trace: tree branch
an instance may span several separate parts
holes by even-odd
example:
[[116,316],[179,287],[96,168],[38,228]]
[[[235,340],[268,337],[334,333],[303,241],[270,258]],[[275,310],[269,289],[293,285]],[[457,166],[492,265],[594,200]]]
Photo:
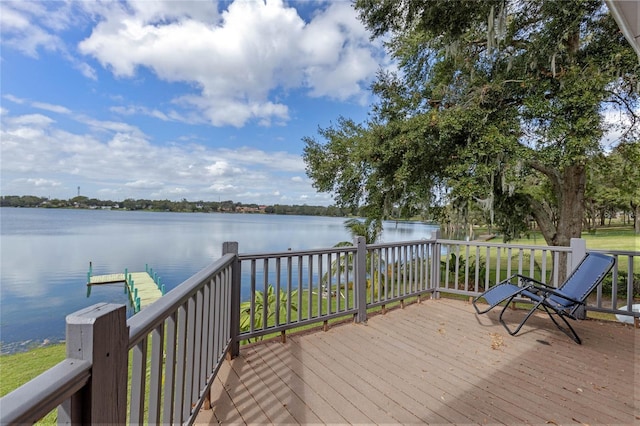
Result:
[[552,216],[549,211],[545,208],[544,204],[537,200],[532,196],[526,195],[533,215],[548,245],[554,245],[554,241],[556,238],[557,231]]
[[542,173],[550,179],[554,185],[559,185],[561,181],[561,177],[559,172],[557,169],[549,167],[537,161],[533,160],[529,160],[527,163],[534,169]]

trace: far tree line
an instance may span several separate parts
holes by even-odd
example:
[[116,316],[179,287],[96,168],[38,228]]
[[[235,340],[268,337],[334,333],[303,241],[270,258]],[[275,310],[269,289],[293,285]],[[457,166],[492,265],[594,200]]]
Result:
[[137,199],[128,198],[122,201],[103,200],[82,196],[78,196],[68,199],[53,199],[30,195],[9,195],[0,197],[0,207],[47,208],[113,209],[135,211],[184,212],[195,212],[212,213],[216,212],[231,213],[246,213],[321,216],[344,217],[356,215],[360,213],[358,209],[342,208],[331,206],[290,205],[261,205],[253,203],[243,203],[230,200],[220,201],[191,201],[184,199],[179,201],[163,200]]

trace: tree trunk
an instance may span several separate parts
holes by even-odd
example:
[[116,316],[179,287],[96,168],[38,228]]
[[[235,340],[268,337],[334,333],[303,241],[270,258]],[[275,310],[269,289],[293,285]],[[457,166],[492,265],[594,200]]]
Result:
[[634,230],[636,234],[640,234],[640,204],[635,204],[632,202],[630,202],[630,205],[633,212],[634,218]]
[[561,171],[534,167],[547,175],[551,181],[558,204],[557,208],[558,213],[556,222],[544,204],[537,200],[531,199],[531,206],[534,217],[548,245],[553,246],[569,246],[571,238],[580,238],[582,229],[582,221],[584,214],[584,198],[586,179],[585,165],[570,165]]
[[586,182],[586,174],[585,167],[580,164],[568,166],[562,171],[557,198],[559,201],[559,206],[557,230],[556,234],[551,239],[552,245],[565,246],[569,246],[571,238],[580,238],[582,229],[582,220],[584,213],[584,197]]
[[[558,204],[558,216],[555,222],[548,208],[545,208],[544,204],[537,200],[531,198],[531,204],[533,215],[548,245],[553,246],[569,246],[571,238],[580,238],[582,229],[582,221],[584,213],[584,198],[586,182],[586,173],[584,165],[577,164],[566,167],[562,170],[549,169],[538,165],[533,167],[549,176]],[[563,281],[567,274],[566,253],[561,253],[559,264],[559,278]]]

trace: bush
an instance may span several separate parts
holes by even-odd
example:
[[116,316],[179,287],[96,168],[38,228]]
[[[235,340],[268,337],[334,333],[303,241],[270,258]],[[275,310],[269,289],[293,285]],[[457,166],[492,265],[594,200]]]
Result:
[[[627,282],[628,278],[627,274],[623,273],[619,273],[617,280],[617,296],[626,296],[627,292]],[[612,294],[613,284],[613,278],[612,274],[608,274],[604,279],[602,285],[603,294]],[[640,296],[640,273],[636,273],[638,274],[633,274],[633,297],[637,297]]]

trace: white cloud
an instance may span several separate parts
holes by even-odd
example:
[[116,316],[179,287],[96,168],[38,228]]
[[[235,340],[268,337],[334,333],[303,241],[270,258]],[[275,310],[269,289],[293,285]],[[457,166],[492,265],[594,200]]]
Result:
[[29,57],[38,57],[39,48],[49,51],[65,51],[63,40],[55,32],[66,27],[69,15],[66,11],[49,11],[40,2],[20,1],[2,1],[0,5],[0,30],[2,34],[2,44],[20,51]]
[[218,193],[223,193],[232,191],[236,189],[233,184],[225,184],[217,182],[209,186],[207,189],[209,192]]
[[39,51],[57,52],[86,78],[97,80],[96,70],[87,63],[80,60],[73,54],[76,46],[67,46],[63,34],[70,29],[86,25],[86,15],[77,7],[77,3],[72,1],[58,2],[16,1],[0,1],[0,31],[3,46],[17,50],[30,57],[39,58]]
[[130,7],[134,10],[136,15],[145,23],[162,23],[187,18],[209,22],[214,22],[218,17],[217,2],[213,2],[198,0],[183,0],[179,1],[171,0],[162,0],[151,2],[147,0],[135,0],[129,2]]
[[95,70],[95,69],[85,62],[74,60],[73,63],[75,68],[80,71],[83,76],[92,80],[97,80],[97,74]]
[[129,182],[125,183],[126,188],[127,187],[139,189],[146,189],[144,190],[153,189],[158,189],[163,188],[164,184],[163,183],[159,181],[154,181],[146,180],[142,179],[144,180],[138,180],[133,182]]
[[121,115],[128,115],[128,116],[137,114],[149,116],[157,118],[163,121],[169,121],[170,119],[166,114],[156,109],[151,109],[144,106],[116,106],[110,108],[110,111],[117,113]]
[[34,128],[42,128],[46,127],[56,121],[49,117],[41,114],[29,114],[21,116],[11,117],[6,120],[11,124],[15,125],[20,126],[20,130],[29,130],[21,126],[29,126],[33,127],[33,130],[37,130]]
[[2,114],[0,129],[3,193],[12,194],[27,194],[65,198],[73,197],[76,186],[82,186],[84,193],[91,197],[102,195],[115,201],[130,197],[139,198],[201,199],[208,200],[221,198],[247,202],[274,203],[284,199],[297,200],[305,193],[315,193],[310,184],[298,178],[305,168],[300,156],[281,151],[272,152],[246,147],[239,147],[235,150],[211,147],[201,144],[192,136],[188,142],[151,144],[151,138],[136,127],[122,123],[99,120],[83,116],[80,124],[86,124],[86,131],[77,133],[62,130],[56,121],[44,114],[11,115]]
[[274,170],[278,170],[286,172],[304,172],[305,168],[304,162],[300,156],[285,152],[267,152],[258,149],[246,147],[240,147],[234,150],[224,149],[220,151],[224,153],[225,157],[241,164],[258,164],[266,168]]
[[158,195],[163,194],[168,194],[173,196],[182,195],[186,195],[190,193],[189,189],[188,189],[184,187],[171,187],[173,188],[168,188],[165,190],[161,192],[157,193]]
[[65,107],[60,105],[56,105],[44,102],[36,101],[31,101],[27,99],[17,97],[11,94],[6,94],[2,97],[14,103],[21,104],[19,105],[27,104],[34,108],[38,109],[57,113],[62,114],[71,114],[71,110]]
[[[372,46],[366,31],[348,2],[332,2],[306,23],[294,8],[280,0],[268,0],[258,2],[234,1],[219,15],[216,3],[166,1],[155,3],[136,1],[127,3],[81,4],[100,20],[89,36],[78,44],[80,52],[93,57],[118,77],[133,78],[141,66],[152,70],[160,79],[170,82],[186,82],[192,84],[196,92],[172,100],[182,108],[196,112],[202,119],[215,126],[230,125],[240,127],[251,120],[265,126],[284,123],[289,119],[289,108],[277,95],[292,89],[303,89],[313,96],[324,96],[341,100],[354,99],[360,101],[366,96],[368,85],[373,78],[381,60],[382,49]],[[194,116],[173,111],[172,119],[197,120]]]
[[301,42],[304,56],[311,59],[305,68],[307,82],[313,96],[329,96],[344,100],[362,94],[362,82],[370,80],[374,71],[378,68],[380,59],[372,55],[372,46],[367,32],[357,18],[350,4],[346,2],[335,2],[330,5],[325,12],[317,16],[307,27]]
[[22,13],[18,10],[11,7],[11,3],[6,2],[2,2],[0,5],[0,24],[4,32],[13,32],[26,29],[30,27],[30,23],[28,18]]
[[17,179],[15,183],[23,184],[27,184],[27,186],[32,186],[38,188],[53,188],[58,187],[62,184],[58,181],[49,179],[39,178],[25,178],[21,179]]
[[238,167],[231,166],[228,162],[224,160],[219,160],[221,161],[216,161],[212,164],[206,167],[206,171],[207,170],[211,176],[218,177],[222,177],[224,176],[229,177],[237,175],[242,173],[242,169]]
[[117,132],[134,134],[140,136],[144,134],[135,126],[131,125],[127,123],[107,120],[98,120],[88,117],[81,115],[74,117],[79,121],[97,130]]
[[24,99],[16,97],[16,96],[10,94],[6,94],[2,97],[14,103],[21,104],[22,104],[26,101]]
[[45,110],[62,114],[69,114],[72,112],[67,108],[59,105],[55,105],[47,103],[39,102],[32,102],[31,105],[36,108]]

